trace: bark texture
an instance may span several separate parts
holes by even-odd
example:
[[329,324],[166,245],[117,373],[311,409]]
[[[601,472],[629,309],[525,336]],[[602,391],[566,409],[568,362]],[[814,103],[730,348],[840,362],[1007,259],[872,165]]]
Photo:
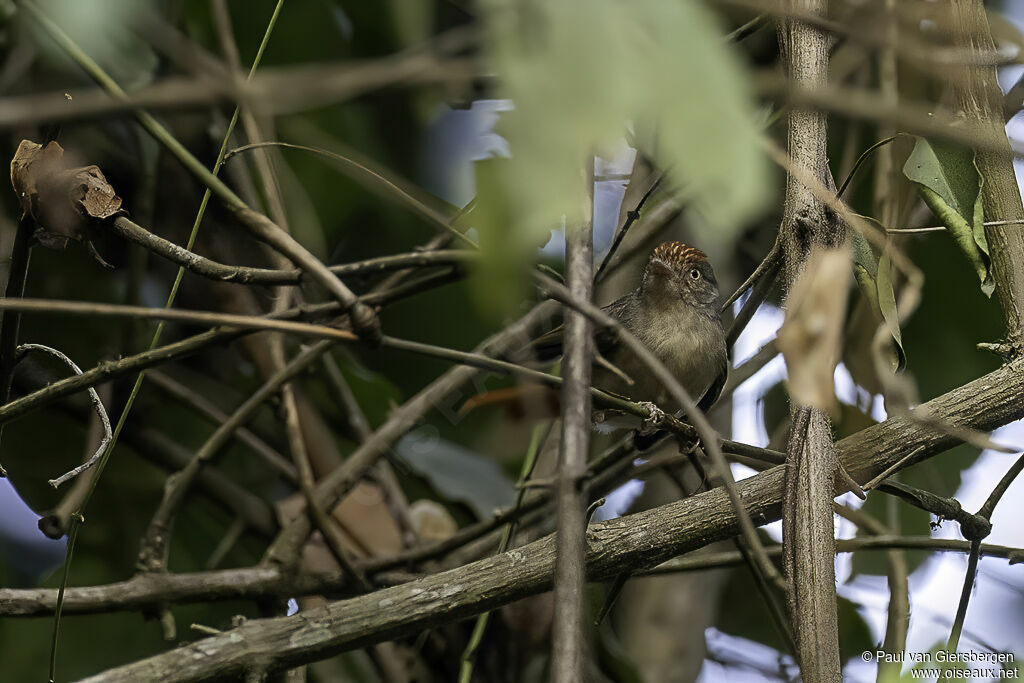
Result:
[[[585,314],[569,308],[566,313],[562,427],[558,479],[558,524],[555,585],[554,632],[552,677],[555,683],[574,683],[582,678],[584,636],[583,621],[586,545],[586,506],[585,478],[591,429],[591,364],[594,350],[593,325]],[[592,228],[588,220],[585,225],[568,234],[567,253],[568,286],[574,297],[587,301],[591,299],[593,262]]]
[[[281,670],[347,650],[383,642],[474,615],[551,588],[556,551],[553,535],[512,551],[408,583],[286,617],[252,621],[234,630],[90,677],[89,683],[106,683],[151,680],[170,682],[207,681],[240,676],[252,660],[263,658],[272,670]],[[590,526],[587,535],[587,569],[590,580],[601,580],[655,565],[672,557],[737,534],[740,526],[726,492],[720,488],[641,513]],[[905,468],[960,443],[954,438],[911,418],[896,416],[836,443],[837,455],[853,477],[862,483],[895,464]],[[924,404],[931,415],[955,425],[988,431],[1024,416],[1024,362],[1016,361]],[[751,517],[761,524],[779,519],[783,497],[784,467],[776,467],[737,484]],[[913,452],[913,459],[900,463]]]
[[[838,623],[834,571],[833,482],[837,464],[828,417],[823,411],[794,404],[792,430],[787,454],[786,507],[784,518],[784,561],[789,587],[789,608],[804,682],[839,681],[841,669],[838,642]],[[781,234],[787,290],[803,270],[813,246],[838,247],[845,237],[840,225],[810,189],[790,174],[787,183]],[[787,21],[780,27],[779,35],[792,82],[798,87],[812,90],[827,85],[829,36],[814,27],[795,21]],[[828,188],[833,186],[827,155],[827,127],[824,112],[797,109],[789,114],[788,152],[793,164],[804,168]],[[822,0],[799,0],[794,7],[805,14],[822,14],[826,8]]]

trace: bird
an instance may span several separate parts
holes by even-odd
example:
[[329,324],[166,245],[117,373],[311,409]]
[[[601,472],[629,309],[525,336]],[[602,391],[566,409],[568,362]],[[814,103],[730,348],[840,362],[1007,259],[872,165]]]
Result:
[[[636,337],[663,363],[703,411],[709,409],[720,395],[728,374],[728,356],[725,333],[720,318],[718,283],[705,251],[678,241],[660,243],[652,252],[635,289],[618,299],[602,307],[603,311]],[[594,387],[677,414],[682,408],[641,360],[622,342],[614,329],[605,327],[594,330],[595,360],[592,378]],[[560,326],[528,343],[524,351],[543,362],[553,362],[562,355],[564,327]],[[521,388],[492,392],[494,400],[475,396],[462,409],[493,402],[505,402]]]

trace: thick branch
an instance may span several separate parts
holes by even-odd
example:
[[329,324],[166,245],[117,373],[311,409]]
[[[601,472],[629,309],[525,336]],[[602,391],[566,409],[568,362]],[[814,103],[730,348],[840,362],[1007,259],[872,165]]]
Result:
[[[479,613],[551,588],[554,565],[554,539],[550,536],[516,550],[412,582],[284,618],[254,621],[232,631],[94,676],[90,683],[109,683],[140,680],[201,681],[240,674],[251,659],[271,657],[275,670],[323,658],[338,652],[388,640]],[[592,526],[588,533],[588,577],[594,581],[652,566],[677,555],[738,533],[737,515],[724,491],[720,488],[669,505]],[[922,460],[957,444],[955,439],[913,419],[897,416],[842,440],[836,446],[841,460],[856,479],[861,482],[897,463],[917,449]],[[950,423],[988,431],[1024,416],[1024,363],[1017,361],[925,404],[931,413]],[[783,493],[783,468],[777,467],[737,484],[752,516],[763,523],[779,518]]]

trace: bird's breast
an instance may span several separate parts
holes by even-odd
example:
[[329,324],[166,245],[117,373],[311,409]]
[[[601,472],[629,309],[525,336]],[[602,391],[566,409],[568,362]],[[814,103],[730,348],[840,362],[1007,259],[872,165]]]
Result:
[[[692,315],[656,316],[631,330],[654,354],[681,384],[694,401],[698,401],[715,380],[720,372],[726,356],[724,334],[719,321],[704,316]],[[615,364],[635,381],[622,392],[638,400],[653,401],[672,409],[677,409],[660,382],[649,372],[646,366],[630,352],[624,350],[618,357]]]

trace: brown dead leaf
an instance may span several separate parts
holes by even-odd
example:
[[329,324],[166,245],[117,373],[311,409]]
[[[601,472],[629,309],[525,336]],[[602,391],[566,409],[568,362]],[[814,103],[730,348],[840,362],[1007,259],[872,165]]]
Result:
[[458,525],[444,506],[435,501],[427,499],[420,499],[411,504],[409,511],[409,516],[412,522],[417,538],[427,542],[447,540],[458,530]]
[[34,216],[38,210],[35,203],[38,198],[37,178],[61,170],[63,163],[63,150],[57,142],[50,142],[45,147],[28,140],[22,140],[17,149],[11,162],[11,180],[23,212]]
[[30,216],[37,224],[36,237],[45,246],[62,249],[69,240],[90,242],[89,230],[93,221],[103,220],[122,213],[121,199],[96,165],[68,168],[63,148],[53,140],[43,146],[28,140],[22,140],[11,162],[11,181],[24,214]]
[[811,254],[806,268],[793,285],[788,298],[785,321],[778,334],[777,344],[787,363],[789,392],[795,404],[824,409],[835,416],[838,408],[834,391],[834,373],[840,354],[840,344],[850,280],[851,265],[849,249],[815,249]]

